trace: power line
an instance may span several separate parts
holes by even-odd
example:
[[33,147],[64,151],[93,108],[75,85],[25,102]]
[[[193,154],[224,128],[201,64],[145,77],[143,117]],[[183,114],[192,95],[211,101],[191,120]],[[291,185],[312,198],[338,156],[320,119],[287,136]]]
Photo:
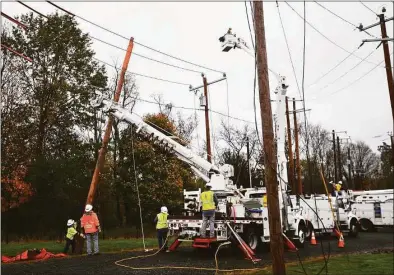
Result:
[[356,68],[367,58],[373,54],[376,50],[375,48],[373,51],[369,53],[365,58],[364,56],[364,59],[359,62],[354,66],[343,74],[336,79],[325,86],[321,89],[319,90],[321,91],[325,89],[336,82],[341,79],[345,76],[350,72]]
[[282,19],[278,3],[278,1],[276,1],[278,13],[280,20],[280,24],[281,22],[282,29],[286,44],[289,56],[290,61],[292,66],[293,72],[296,82],[298,90],[301,99],[301,92],[298,81],[297,76],[295,70],[294,64],[293,62],[291,53],[287,38],[285,30]]
[[340,89],[335,92],[334,92],[329,95],[333,95],[345,89],[346,89],[354,84],[369,74],[373,71],[385,61],[382,61],[376,65],[370,70],[360,77],[345,87]]
[[[132,72],[127,70],[128,73],[143,77],[152,79],[165,82],[181,85],[185,86],[189,86],[190,87],[191,85],[186,83],[169,80],[161,78],[150,76],[138,73]],[[107,62],[101,60],[94,57],[93,58],[93,59],[99,62],[116,69],[118,72],[119,70],[116,66],[112,65]]]
[[[315,27],[310,23],[307,20],[306,23],[307,24],[318,33],[331,43],[342,50],[348,53],[361,60],[362,60],[362,58],[347,50],[329,38]],[[284,2],[303,20],[305,19],[287,2]],[[366,62],[376,65],[376,63],[366,60],[363,61]],[[384,69],[384,66],[380,66],[383,67]]]
[[361,1],[359,1],[364,7],[370,11],[375,15],[377,16],[377,13],[376,13],[370,8]]
[[36,13],[45,18],[49,18],[48,17],[34,9],[20,1],[15,1],[17,2],[24,6],[30,10]]
[[308,88],[312,86],[313,85],[314,85],[330,73],[338,67],[351,56],[355,52],[359,49],[359,48],[360,47],[356,48],[353,52],[348,55],[342,60],[338,63],[332,68],[316,80],[312,83],[313,84],[308,85]]
[[[359,27],[352,23],[335,13],[324,6],[320,3],[316,1],[314,1],[315,3],[327,11],[343,21],[352,26],[356,28],[356,29],[360,29]],[[377,38],[379,38],[375,36],[364,30],[363,30],[365,33],[372,37]]]
[[[52,5],[60,9],[66,13],[72,16],[74,16],[101,29],[113,34],[121,38],[128,40],[130,39],[120,34],[95,23],[80,16],[72,13],[51,2],[52,1],[45,1]],[[143,44],[138,42],[134,41],[134,43],[141,46],[146,48],[164,55],[183,62],[192,65],[212,71],[217,72],[223,74],[224,72],[217,70],[201,65],[188,61],[183,59],[163,52]]]
[[[158,60],[142,55],[134,52],[133,51],[132,55],[138,56],[145,59],[149,60],[169,66],[183,70],[184,70],[201,74],[203,72],[190,69],[186,68],[171,64]],[[125,49],[116,45],[115,45],[103,40],[90,35],[91,38],[105,44],[123,51],[127,52],[127,49]]]

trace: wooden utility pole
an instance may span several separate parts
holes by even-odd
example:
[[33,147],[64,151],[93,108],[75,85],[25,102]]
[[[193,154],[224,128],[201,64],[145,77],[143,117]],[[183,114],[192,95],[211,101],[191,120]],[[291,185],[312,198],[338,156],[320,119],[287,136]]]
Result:
[[[382,41],[384,54],[386,71],[387,77],[388,86],[391,103],[393,122],[394,120],[394,83],[391,65],[390,54],[389,50],[388,41]],[[386,28],[386,23],[385,19],[384,14],[380,14],[379,16],[381,29],[382,39],[388,38]]]
[[339,136],[337,136],[337,149],[338,153],[337,151],[338,157],[338,180],[342,181],[342,167],[341,158],[340,143]]
[[286,109],[287,129],[288,142],[289,168],[289,179],[290,185],[292,189],[292,193],[295,194],[296,194],[296,188],[294,178],[294,163],[293,159],[292,142],[291,134],[290,121],[290,117],[288,103],[288,98],[287,95],[285,99],[286,103]]
[[249,137],[246,137],[247,147],[247,156],[248,166],[249,180],[250,184],[250,188],[252,188],[252,180],[251,175],[250,160],[250,150]]
[[334,184],[337,184],[337,168],[336,155],[335,136],[335,132],[336,131],[332,130],[333,147],[333,153],[334,161],[333,159],[334,165]]
[[207,160],[212,163],[211,156],[212,156],[211,151],[210,129],[209,120],[209,116],[208,97],[208,89],[207,80],[203,73],[202,75],[203,79],[204,90],[205,108],[205,117],[206,135],[207,154]]
[[[261,113],[263,140],[265,174],[265,178],[267,193],[268,215],[270,234],[270,250],[272,257],[273,266],[272,270],[274,275],[285,275],[286,271],[284,257],[284,244],[282,234],[282,227],[279,202],[278,191],[277,170],[275,153],[274,148],[274,137],[272,113],[271,108],[267,58],[264,23],[263,2],[259,1],[253,2],[254,10],[254,17],[256,42],[258,76],[259,96]],[[282,218],[287,220],[287,217]]]
[[[113,116],[109,116],[107,125],[100,150],[99,151],[98,157],[95,168],[90,187],[87,199],[86,204],[92,204],[97,187],[100,177],[100,173],[104,165],[106,152],[107,152],[107,148],[109,141],[112,129],[113,121],[114,120]],[[132,52],[134,43],[133,42],[134,39],[131,36],[128,46],[117,85],[116,91],[114,97],[114,101],[118,103],[120,96],[124,81],[125,74],[127,70],[129,62]]]
[[301,167],[300,163],[299,144],[299,137],[297,120],[296,111],[296,102],[294,97],[293,99],[293,109],[294,121],[295,141],[295,148],[296,160],[297,180],[298,186],[297,191],[298,189],[298,195],[302,195],[303,194],[301,176]]
[[351,164],[350,149],[350,145],[347,149],[348,159],[348,165],[349,181],[348,188],[353,189],[354,189],[354,183],[352,182],[351,169]]

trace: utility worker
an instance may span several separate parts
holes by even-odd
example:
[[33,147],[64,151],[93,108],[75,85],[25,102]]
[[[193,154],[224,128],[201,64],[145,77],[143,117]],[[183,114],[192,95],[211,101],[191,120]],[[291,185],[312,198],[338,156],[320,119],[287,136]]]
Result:
[[262,198],[262,203],[263,207],[267,207],[267,197],[265,193]]
[[218,200],[216,196],[213,191],[211,191],[212,186],[209,182],[205,185],[206,189],[207,190],[202,193],[201,192],[202,212],[202,218],[203,220],[202,225],[200,230],[200,234],[201,238],[206,238],[206,229],[208,220],[209,218],[210,238],[214,238],[215,236],[214,226],[215,216],[215,211],[216,207],[218,204]]
[[85,212],[81,218],[81,228],[83,228],[85,234],[87,246],[87,252],[88,256],[92,256],[92,249],[91,244],[93,238],[94,250],[94,255],[98,255],[99,253],[98,238],[98,233],[102,231],[101,230],[100,224],[97,215],[91,210],[93,210],[93,206],[89,204],[88,203],[85,207]]
[[70,244],[72,248],[72,253],[76,252],[75,251],[75,239],[74,237],[78,234],[82,237],[83,237],[83,235],[82,233],[78,233],[77,230],[76,231],[77,223],[73,221],[75,220],[69,219],[67,222],[66,242],[66,244],[63,253],[66,254],[68,253],[69,248]]
[[166,206],[162,206],[161,208],[161,212],[155,217],[154,221],[156,224],[157,235],[159,247],[159,250],[170,252],[168,249],[167,245],[168,225],[167,219],[168,215],[168,210]]

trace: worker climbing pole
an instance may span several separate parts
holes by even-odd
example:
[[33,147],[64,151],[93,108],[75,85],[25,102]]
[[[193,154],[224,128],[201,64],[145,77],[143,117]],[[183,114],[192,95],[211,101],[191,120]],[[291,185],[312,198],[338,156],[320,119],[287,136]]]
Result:
[[[111,116],[109,116],[107,125],[103,139],[101,147],[99,151],[98,157],[95,168],[90,187],[87,199],[86,204],[92,204],[99,181],[100,177],[100,173],[104,164],[105,160],[105,156],[111,133],[114,118]],[[116,91],[114,97],[114,101],[118,103],[120,96],[121,92],[124,82],[125,74],[127,70],[130,59],[132,53],[134,42],[134,40],[131,36],[129,43],[126,53],[117,85]]]

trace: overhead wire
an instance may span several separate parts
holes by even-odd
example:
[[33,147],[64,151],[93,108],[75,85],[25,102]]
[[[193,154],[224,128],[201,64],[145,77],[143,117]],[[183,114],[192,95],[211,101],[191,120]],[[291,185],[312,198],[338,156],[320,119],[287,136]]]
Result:
[[[361,60],[362,58],[359,56],[349,51],[328,37],[314,26],[309,22],[307,20],[306,23],[307,24],[318,33],[331,43],[337,47],[344,51]],[[303,20],[305,19],[286,1],[285,2],[293,11],[295,13]],[[364,62],[370,63],[375,65],[377,64],[368,60],[364,60]],[[382,66],[383,68],[385,67],[383,66]]]
[[349,73],[355,69],[360,65],[361,65],[363,61],[373,54],[376,50],[375,48],[372,52],[371,52],[355,65],[340,76],[331,82],[325,85],[323,88],[319,89],[319,91],[321,91],[325,89],[335,83],[341,79]]
[[[170,54],[165,53],[161,51],[148,46],[134,40],[134,43],[150,50],[157,52],[161,54],[185,63],[205,69],[211,71],[223,74],[225,72],[218,70],[214,69],[201,65],[183,59]],[[102,26],[74,13],[72,13],[59,6],[55,4],[50,1],[45,1],[52,5],[58,8],[72,16],[74,16],[82,20],[99,28],[119,37],[128,40],[131,39],[116,32]]]
[[[165,79],[142,74],[129,71],[126,72],[139,76],[165,82],[179,85],[188,86],[190,87],[190,84]],[[181,67],[167,63],[147,57],[140,54],[134,53],[132,54],[143,58],[170,66],[185,70],[192,71],[197,73],[201,73],[200,72],[193,70]],[[108,42],[92,36],[90,36],[91,38],[111,46],[117,48],[121,50],[128,51],[116,45],[115,45]],[[20,1],[16,1],[21,4],[22,4],[29,9],[35,12],[41,16],[48,19],[48,17],[37,11],[29,6],[25,4]],[[112,67],[119,71],[120,69],[119,70],[116,66],[109,64],[109,63],[93,57],[93,59],[108,66]],[[46,2],[48,2],[62,10],[63,10],[63,9],[55,4],[54,4],[49,1]],[[67,11],[64,10],[67,13],[73,15]]]
[[312,83],[307,86],[307,88],[308,88],[314,85],[320,81],[322,79],[333,71],[338,67],[350,57],[352,56],[354,52],[356,52],[359,48],[359,47],[354,50],[338,63],[333,67]]
[[[186,86],[190,87],[192,85],[183,82],[179,82],[171,80],[169,80],[157,77],[150,76],[139,73],[137,73],[127,70],[128,73],[142,77],[143,77],[160,81],[174,84]],[[108,66],[120,71],[117,67],[107,62],[101,60],[97,58],[93,57],[93,59]]]
[[[356,29],[360,30],[360,28],[354,24],[340,16],[336,13],[332,11],[326,7],[324,6],[320,3],[316,1],[314,1],[315,3],[333,15],[340,19],[346,23],[350,25]],[[365,30],[361,30],[364,32],[368,35],[375,38],[379,38],[376,36],[371,34]]]
[[375,12],[365,4],[361,1],[359,1],[363,6],[375,15],[377,16],[379,15]]
[[277,0],[276,3],[276,4],[279,17],[282,29],[286,44],[289,56],[290,61],[292,66],[294,76],[298,90],[300,98],[301,98],[301,92],[300,87],[298,81],[297,75],[296,74],[294,65],[291,53],[284,26],[283,21],[281,15],[279,5]]
[[[202,73],[201,71],[197,71],[195,70],[182,67],[168,63],[155,59],[149,57],[138,53],[133,52],[132,55],[135,56],[141,57],[141,58],[156,62],[164,65],[176,68],[183,70],[192,72],[200,74]],[[96,40],[102,43],[118,49],[123,51],[127,52],[127,49],[121,47],[108,42],[98,38],[91,35],[89,35],[92,39]]]

